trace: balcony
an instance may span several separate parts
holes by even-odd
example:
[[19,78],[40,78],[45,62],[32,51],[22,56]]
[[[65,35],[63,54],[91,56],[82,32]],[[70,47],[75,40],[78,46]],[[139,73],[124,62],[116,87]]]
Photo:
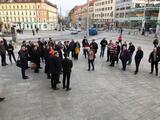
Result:
[[[140,7],[138,8],[132,8],[131,7],[130,12],[143,12],[145,8],[144,7]],[[157,6],[155,7],[146,7],[146,11],[159,11],[159,7]]]
[[[129,17],[129,20],[132,21],[142,21],[143,20],[143,16],[139,17]],[[146,16],[146,21],[153,20],[157,20],[158,18],[159,17],[150,16]]]

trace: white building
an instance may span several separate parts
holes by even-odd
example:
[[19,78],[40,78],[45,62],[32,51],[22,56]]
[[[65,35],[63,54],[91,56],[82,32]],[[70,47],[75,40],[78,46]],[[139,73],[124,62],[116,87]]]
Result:
[[107,24],[110,25],[108,24],[112,24],[114,23],[115,15],[115,8],[116,0],[97,0],[94,4],[94,18],[95,24],[99,24],[97,25],[102,26]]

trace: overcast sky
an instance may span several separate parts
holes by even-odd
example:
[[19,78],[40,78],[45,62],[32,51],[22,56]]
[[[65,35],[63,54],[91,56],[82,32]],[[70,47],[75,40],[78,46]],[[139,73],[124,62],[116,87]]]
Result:
[[51,2],[55,4],[57,4],[57,5],[59,9],[60,12],[60,5],[62,9],[62,14],[65,15],[66,15],[67,12],[72,9],[75,5],[79,5],[83,4],[87,2],[87,0],[48,0]]

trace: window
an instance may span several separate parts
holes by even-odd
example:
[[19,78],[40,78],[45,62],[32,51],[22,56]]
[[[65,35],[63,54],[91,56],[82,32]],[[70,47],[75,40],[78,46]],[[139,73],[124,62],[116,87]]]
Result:
[[21,9],[23,9],[23,6],[21,4]]

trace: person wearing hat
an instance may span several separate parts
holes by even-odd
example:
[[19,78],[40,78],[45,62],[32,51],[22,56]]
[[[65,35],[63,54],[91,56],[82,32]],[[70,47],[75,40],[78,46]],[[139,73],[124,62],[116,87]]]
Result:
[[59,54],[56,50],[54,53],[54,57],[53,55],[50,59],[50,66],[51,80],[51,86],[54,90],[58,90],[60,88],[57,88],[57,84],[59,83],[60,73],[61,75],[62,65],[61,60],[59,56]]
[[[63,89],[67,88],[66,89],[67,91],[72,89],[70,87],[70,82],[71,70],[73,66],[73,62],[69,59],[68,60],[67,55],[68,54],[64,53],[64,57],[65,57],[62,61],[63,75]],[[66,83],[66,76],[67,78],[67,86]]]

